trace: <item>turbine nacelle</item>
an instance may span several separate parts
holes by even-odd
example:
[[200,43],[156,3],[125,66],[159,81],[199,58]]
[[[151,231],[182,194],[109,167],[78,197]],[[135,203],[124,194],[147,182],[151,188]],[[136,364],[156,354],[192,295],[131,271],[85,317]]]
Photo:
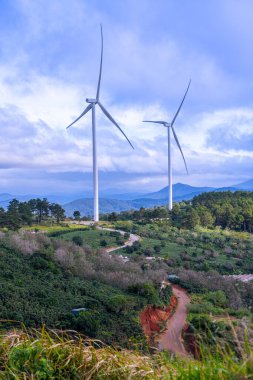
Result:
[[95,104],[99,101],[97,99],[87,98],[86,97],[86,102],[89,103],[95,103]]
[[86,98],[86,103],[87,101],[88,105],[77,119],[73,121],[70,125],[67,126],[67,129],[77,122],[80,119],[97,105],[98,105],[107,118],[113,123],[124,136],[133,149],[134,149],[133,145],[132,144],[124,132],[117,123],[114,119],[101,103],[100,100],[100,92],[101,76],[102,72],[103,56],[103,41],[102,24],[101,27],[101,50],[100,65],[98,82],[97,89],[96,98]]
[[146,122],[153,123],[163,125],[164,127],[171,128],[173,134],[177,145],[181,153],[182,157],[183,158],[187,174],[188,174],[188,170],[186,162],[178,139],[174,128],[174,124],[179,113],[183,104],[190,86],[191,82],[191,79],[188,84],[187,88],[184,95],[179,107],[172,120],[171,123],[165,122],[167,121],[157,120],[145,120],[142,122]]

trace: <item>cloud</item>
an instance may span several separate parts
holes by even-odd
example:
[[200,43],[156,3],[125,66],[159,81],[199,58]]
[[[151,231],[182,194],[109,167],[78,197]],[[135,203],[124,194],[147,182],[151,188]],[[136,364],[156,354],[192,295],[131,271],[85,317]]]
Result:
[[[196,5],[189,7],[186,1],[183,11],[174,3],[161,0],[158,6],[149,1],[137,1],[128,0],[121,6],[116,2],[93,2],[74,0],[70,3],[66,0],[39,1],[17,0],[5,5],[2,13],[0,73],[0,117],[1,135],[0,166],[2,187],[15,182],[15,177],[23,177],[16,182],[25,187],[25,182],[46,188],[46,181],[53,188],[81,188],[84,184],[91,189],[92,155],[90,114],[68,131],[64,128],[79,115],[86,106],[85,98],[95,96],[98,73],[100,48],[99,23],[103,21],[104,29],[105,49],[101,93],[101,101],[121,126],[135,147],[134,152],[118,130],[106,120],[105,116],[97,109],[98,148],[100,177],[106,176],[112,187],[153,189],[166,184],[167,162],[167,140],[166,131],[163,127],[141,122],[145,119],[164,119],[170,121],[180,102],[190,76],[192,84],[184,106],[177,120],[175,127],[190,170],[190,176],[186,178],[183,160],[176,146],[172,143],[173,173],[175,181],[188,182],[201,185],[233,181],[233,172],[243,179],[251,176],[253,134],[252,129],[253,115],[251,111],[252,85],[240,67],[247,67],[240,55],[231,63],[235,48],[229,45],[231,37],[239,50],[239,37],[243,35],[242,50],[248,59],[247,66],[252,62],[252,53],[247,53],[245,44],[252,28],[248,16],[243,28],[235,28],[234,15],[239,11],[243,14],[251,9],[250,1],[239,10],[237,3],[224,1],[222,5],[214,0],[218,18],[208,18],[201,6],[198,14],[194,13]],[[174,14],[169,23],[162,23],[168,14]],[[101,186],[109,186],[104,178]],[[78,173],[74,180],[70,174]],[[28,174],[29,169],[33,173],[31,178]],[[210,6],[210,15],[215,10]],[[229,34],[233,28],[233,38]]]

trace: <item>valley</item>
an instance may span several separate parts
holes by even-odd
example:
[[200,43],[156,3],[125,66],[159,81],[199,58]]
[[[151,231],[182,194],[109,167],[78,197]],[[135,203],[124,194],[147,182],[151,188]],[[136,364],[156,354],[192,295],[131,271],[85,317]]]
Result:
[[[225,198],[227,202],[239,202],[237,197],[245,197],[244,193],[214,195],[210,192],[209,198],[194,198],[192,206],[181,202],[168,219],[160,216],[166,213],[164,207],[119,213],[97,224],[90,221],[65,219],[57,223],[54,216],[42,214],[41,223],[23,223],[22,227],[14,231],[10,228],[2,227],[0,234],[0,259],[1,263],[0,282],[1,289],[0,306],[0,347],[6,341],[5,334],[19,330],[25,325],[28,330],[35,329],[37,335],[44,324],[49,335],[39,336],[38,340],[60,339],[50,331],[74,330],[84,339],[94,339],[100,348],[105,346],[104,355],[110,355],[108,350],[119,349],[127,360],[128,353],[133,352],[143,354],[148,355],[153,374],[155,373],[154,360],[164,361],[164,368],[172,367],[174,375],[191,371],[189,366],[205,367],[205,371],[215,371],[220,366],[229,367],[228,357],[245,362],[251,355],[253,336],[253,280],[253,238],[250,232],[239,230],[239,223],[234,230],[215,225],[215,210],[211,218],[201,216],[198,220],[212,221],[213,226],[193,225],[189,210],[197,209],[203,211],[198,202],[210,202],[209,210],[216,209],[214,204]],[[232,216],[228,213],[223,216],[223,223],[229,223]],[[22,204],[15,203],[18,207],[17,212],[23,212]],[[240,374],[240,367],[232,369],[235,374]],[[157,378],[165,379],[165,375],[157,372]],[[184,361],[183,367],[178,366],[178,358]],[[24,369],[21,357],[18,364]],[[32,342],[32,337],[27,336],[27,341]],[[215,361],[218,354],[220,365]],[[34,213],[34,221],[39,219]],[[70,338],[66,335],[66,345]],[[207,351],[210,359],[207,363]],[[212,369],[207,366],[212,362]]]

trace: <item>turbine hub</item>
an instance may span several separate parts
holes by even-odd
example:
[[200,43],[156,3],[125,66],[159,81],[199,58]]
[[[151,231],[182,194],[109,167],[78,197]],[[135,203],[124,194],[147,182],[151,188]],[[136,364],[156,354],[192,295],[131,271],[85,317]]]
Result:
[[96,105],[97,101],[98,100],[94,99],[86,98],[86,102],[89,103],[95,103]]

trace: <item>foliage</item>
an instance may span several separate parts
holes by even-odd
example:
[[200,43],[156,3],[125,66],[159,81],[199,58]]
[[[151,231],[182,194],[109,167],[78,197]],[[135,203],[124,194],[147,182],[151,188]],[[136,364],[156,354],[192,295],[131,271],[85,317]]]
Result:
[[33,222],[41,223],[43,220],[48,219],[50,214],[51,220],[55,219],[57,223],[58,223],[65,218],[64,210],[59,204],[55,203],[49,203],[46,198],[42,199],[36,198],[38,199],[32,199],[27,202],[21,202],[16,199],[10,201],[6,211],[2,208],[0,208],[0,227],[6,227],[12,230],[18,230],[22,226],[26,225],[31,226]]
[[67,241],[72,241],[73,237],[77,237],[77,236],[83,240],[83,245],[88,246],[94,249],[98,249],[102,247],[111,246],[123,245],[125,241],[123,236],[116,232],[116,234],[110,231],[93,229],[86,227],[85,229],[81,228],[79,229],[77,228],[73,231],[69,229],[53,232],[48,236],[53,237],[61,238]]
[[67,333],[52,331],[47,332],[44,328],[40,331],[21,331],[15,330],[7,333],[3,333],[0,339],[0,377],[7,380],[16,379],[56,379],[60,380],[71,379],[93,379],[102,380],[106,379],[123,380],[131,379],[136,380],[182,380],[228,380],[251,379],[253,375],[252,352],[250,348],[245,345],[244,354],[240,359],[235,359],[234,355],[224,352],[218,345],[214,354],[209,351],[204,359],[200,361],[189,358],[180,359],[176,357],[172,357],[166,352],[153,355],[143,354],[135,351],[121,350],[106,346],[100,342],[88,340],[79,336],[67,335]]
[[[74,328],[85,334],[102,340],[111,344],[129,345],[132,337],[143,342],[144,338],[138,316],[140,310],[150,302],[160,303],[159,283],[166,273],[154,268],[142,268],[142,264],[132,263],[124,263],[118,256],[109,257],[105,254],[95,253],[89,248],[79,246],[71,242],[58,239],[53,239],[41,233],[33,233],[29,232],[15,233],[9,232],[0,236],[0,264],[1,268],[0,277],[0,319],[16,320],[24,323],[28,326],[37,326],[44,323],[50,328]],[[83,307],[88,310],[76,317],[71,314],[71,309]],[[143,292],[132,292],[127,288],[136,285],[145,288]]]
[[135,224],[136,233],[143,237],[140,244],[134,252],[133,247],[125,248],[125,254],[134,254],[157,257],[163,258],[170,268],[178,267],[180,266],[189,269],[200,271],[207,271],[214,270],[222,274],[226,275],[246,273],[253,273],[253,239],[251,234],[244,232],[238,232],[223,230],[217,228],[213,230],[200,228],[192,230],[178,229],[180,228],[168,226],[167,221],[150,221],[149,223],[141,224]]
[[124,211],[118,214],[113,213],[113,218],[110,218],[111,213],[107,217],[118,223],[128,223],[125,221],[135,221],[143,223],[163,219],[167,220],[167,224],[174,227],[192,229],[198,226],[211,228],[219,225],[223,229],[227,228],[239,231],[244,231],[253,232],[253,192],[247,191],[238,191],[234,192],[228,191],[223,192],[213,192],[203,193],[194,197],[192,201],[183,201],[179,203],[175,203],[172,211],[169,213],[166,207],[156,207],[148,209],[141,207],[139,211]]

